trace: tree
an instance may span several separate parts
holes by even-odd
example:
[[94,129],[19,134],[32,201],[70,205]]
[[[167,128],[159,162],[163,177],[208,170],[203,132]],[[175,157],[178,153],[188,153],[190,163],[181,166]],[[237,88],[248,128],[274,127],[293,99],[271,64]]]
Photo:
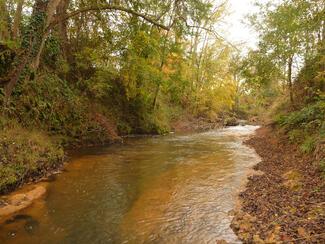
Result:
[[286,0],[278,4],[273,4],[269,3],[265,5],[260,5],[260,14],[251,16],[251,23],[260,34],[260,39],[259,48],[261,52],[269,56],[278,67],[282,66],[286,73],[286,81],[290,96],[291,103],[294,103],[293,84],[293,79],[294,63],[301,60],[305,60],[309,57],[315,54],[315,46],[322,41],[323,37],[319,34],[323,32],[324,24],[322,18],[325,6],[321,1],[291,0]]
[[[161,28],[168,30],[168,27],[164,26],[145,14],[140,13],[128,8],[116,5],[108,4],[86,7],[72,12],[64,16],[60,15],[59,18],[53,18],[56,12],[61,0],[49,0],[51,1],[36,0],[33,9],[27,33],[22,38],[22,49],[16,57],[13,63],[13,67],[8,76],[1,79],[0,81],[5,84],[5,94],[8,100],[13,90],[27,64],[31,62],[31,69],[35,72],[38,68],[42,52],[49,32],[53,26],[77,15],[84,12],[106,10],[115,10],[129,13],[142,18],[147,21]],[[6,22],[3,20],[3,37],[6,38]],[[5,4],[1,4],[3,10],[5,13]]]

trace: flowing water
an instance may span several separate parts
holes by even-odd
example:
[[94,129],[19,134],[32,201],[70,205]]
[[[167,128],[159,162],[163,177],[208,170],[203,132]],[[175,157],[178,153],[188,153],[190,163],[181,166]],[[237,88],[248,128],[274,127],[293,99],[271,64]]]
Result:
[[255,126],[238,126],[202,133],[183,135],[171,135],[163,137],[135,138],[126,139],[124,145],[114,145],[109,147],[88,149],[73,155],[64,172],[56,177],[48,186],[48,193],[46,197],[37,201],[30,207],[0,226],[0,243],[6,243],[148,243],[214,243],[218,240],[224,239],[231,243],[238,243],[237,239],[229,226],[232,219],[228,212],[235,207],[236,197],[246,175],[247,170],[259,160],[254,151],[243,144],[243,140],[255,130]]

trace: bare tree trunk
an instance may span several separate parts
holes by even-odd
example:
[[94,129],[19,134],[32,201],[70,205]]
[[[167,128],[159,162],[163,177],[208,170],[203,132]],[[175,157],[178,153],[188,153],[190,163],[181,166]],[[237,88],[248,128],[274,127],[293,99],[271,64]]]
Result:
[[17,4],[17,6],[14,18],[12,33],[12,38],[13,40],[17,40],[18,39],[20,35],[19,30],[21,22],[22,13],[23,3],[24,5],[24,0],[19,0]]
[[[168,30],[165,34],[165,39],[163,49],[162,57],[160,67],[160,71],[163,71],[163,68],[165,64],[167,56],[166,49],[167,39],[170,33],[170,30]],[[153,102],[152,109],[155,110],[159,93],[160,92],[161,84],[162,83],[157,84],[157,85],[155,93]],[[176,14],[177,8],[177,3],[174,3],[173,15],[170,17],[169,22],[169,27],[172,23],[173,21],[173,17],[174,19]]]
[[202,49],[198,58],[197,63],[197,83],[199,87],[202,87],[203,74],[201,68],[202,68],[202,64],[204,60],[207,50],[208,44],[207,46],[208,39],[209,37],[207,31],[204,35],[204,38],[202,44]]
[[240,100],[239,101],[240,97],[240,83],[237,73],[236,75],[236,70],[234,74],[233,73],[233,78],[235,82],[236,86],[235,102],[235,103],[234,107],[236,112],[239,112]]
[[294,100],[293,95],[293,91],[292,76],[292,72],[293,58],[291,55],[288,60],[288,68],[287,81],[289,89],[290,99],[291,104],[293,105]]
[[[69,59],[68,40],[67,27],[67,23],[66,21],[62,21],[58,23],[58,32],[60,40],[61,45],[62,55],[65,60],[67,60]],[[62,18],[67,14],[67,10],[69,5],[69,0],[61,0],[60,4],[57,7],[57,12],[58,18]]]
[[159,94],[160,88],[160,84],[158,84],[156,88],[155,94],[153,102],[153,107],[152,105],[153,109],[154,110],[155,110],[157,102],[157,99]]
[[9,30],[8,21],[9,17],[7,8],[5,0],[0,0],[0,35],[0,41],[3,40],[8,40],[9,38]]
[[33,60],[31,66],[31,68],[35,71],[38,69],[40,62],[41,55],[45,45],[45,42],[48,36],[49,32],[48,28],[52,20],[56,10],[61,0],[50,0],[47,6],[46,13],[46,20],[43,31],[42,30],[43,33],[40,46],[39,46],[37,54]]
[[322,35],[322,43],[324,43],[325,41],[325,20],[323,20],[323,23],[322,28],[323,26]]

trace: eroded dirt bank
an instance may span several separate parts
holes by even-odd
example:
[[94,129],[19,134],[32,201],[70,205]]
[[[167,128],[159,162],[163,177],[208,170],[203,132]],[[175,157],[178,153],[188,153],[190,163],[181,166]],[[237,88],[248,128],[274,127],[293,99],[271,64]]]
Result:
[[249,145],[254,148],[263,160],[253,168],[262,172],[265,174],[258,174],[250,177],[245,191],[240,194],[241,205],[233,220],[232,227],[241,240],[245,243],[325,243],[325,181],[322,177],[321,172],[314,157],[301,154],[298,147],[289,143],[286,138],[277,134],[270,128],[262,128],[257,131],[257,134],[246,142]]

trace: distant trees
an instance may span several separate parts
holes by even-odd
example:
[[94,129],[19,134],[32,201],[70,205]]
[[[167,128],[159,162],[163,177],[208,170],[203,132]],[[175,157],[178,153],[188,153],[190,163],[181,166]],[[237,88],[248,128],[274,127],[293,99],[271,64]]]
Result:
[[293,73],[297,73],[303,64],[318,53],[324,45],[325,17],[325,5],[324,1],[290,0],[285,0],[277,4],[271,4],[271,2],[265,5],[259,5],[260,9],[259,14],[253,15],[250,18],[252,24],[258,32],[260,36],[260,40],[258,50],[250,53],[245,62],[250,68],[245,70],[244,74],[249,81],[260,76],[259,82],[281,81],[281,77],[285,76],[291,103],[294,103],[293,78]]

